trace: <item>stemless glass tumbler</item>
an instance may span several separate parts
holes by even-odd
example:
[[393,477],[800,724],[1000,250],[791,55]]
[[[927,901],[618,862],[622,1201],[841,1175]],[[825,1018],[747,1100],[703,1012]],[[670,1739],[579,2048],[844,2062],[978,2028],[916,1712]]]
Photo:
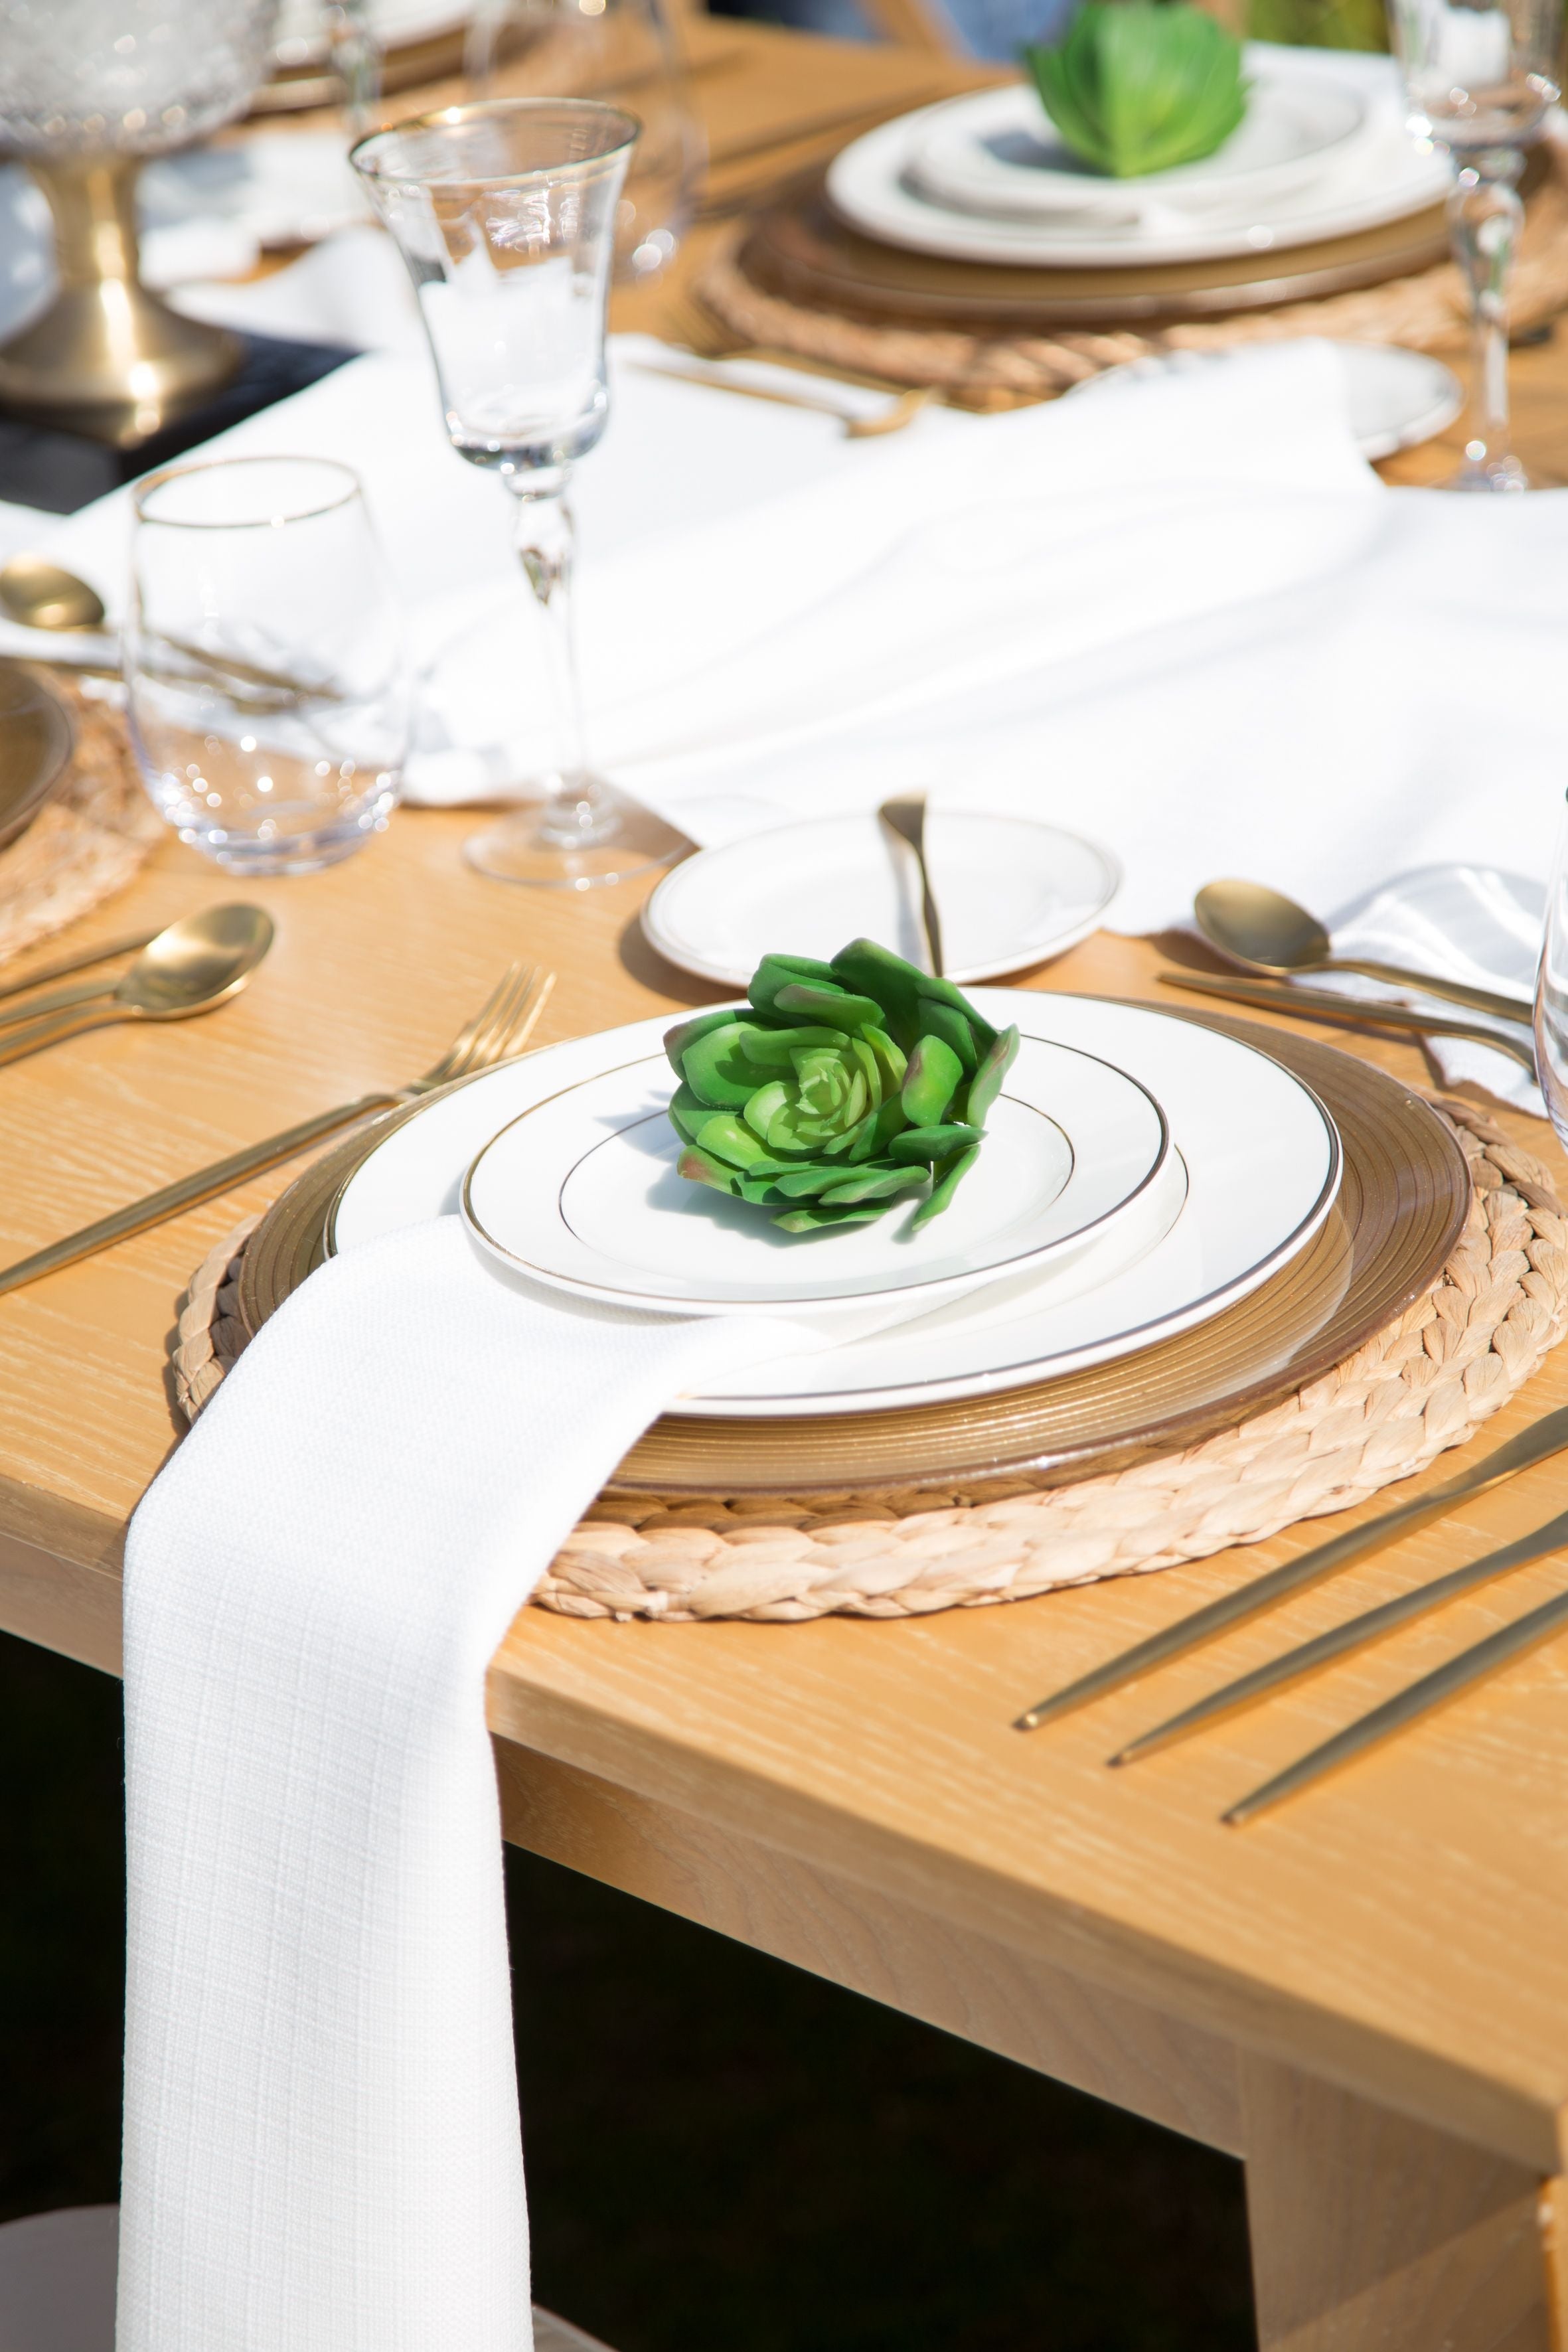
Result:
[[176,467],[152,475],[138,485],[123,658],[130,730],[144,784],[156,807],[183,840],[233,871],[305,873],[340,859],[385,824],[397,798],[409,715],[395,602],[354,474],[333,460],[258,457]]
[[565,494],[574,464],[600,440],[609,410],[605,365],[605,310],[619,198],[638,126],[633,117],[595,101],[519,99],[451,109],[372,134],[351,157],[409,268],[434,355],[449,436],[462,457],[498,474],[515,501],[515,546],[543,618],[554,754],[522,806],[466,844],[469,862],[496,879],[580,888],[637,872],[669,855],[677,838],[590,775],[584,754],[571,611],[574,532]]
[[1528,488],[1527,476],[1510,449],[1508,378],[1508,299],[1513,257],[1524,213],[1518,190],[1526,148],[1538,140],[1561,91],[1563,0],[1387,0],[1391,36],[1403,71],[1410,131],[1419,141],[1446,152],[1455,174],[1447,209],[1452,251],[1469,291],[1474,353],[1471,428],[1463,464],[1446,487],[1466,490],[1516,491]]

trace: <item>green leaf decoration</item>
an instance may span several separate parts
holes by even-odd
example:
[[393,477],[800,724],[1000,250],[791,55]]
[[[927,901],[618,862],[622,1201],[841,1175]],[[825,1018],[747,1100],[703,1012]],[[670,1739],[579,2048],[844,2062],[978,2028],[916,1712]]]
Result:
[[1187,0],[1084,0],[1058,47],[1026,47],[1023,54],[1052,124],[1066,145],[1100,171],[1118,178],[1133,178],[1196,161],[1212,153],[1238,128],[1245,115],[1247,93],[1241,73],[1241,43],[1215,18]]
[[785,1233],[811,1234],[872,1219],[933,1185],[913,1221],[921,1224],[942,1212],[978,1152],[985,1117],[1018,1045],[1016,1029],[999,1035],[953,984],[922,972],[872,940],[858,939],[827,963],[779,953],[765,957],[751,981],[748,1006],[697,1014],[666,1033],[666,1050],[680,1081],[670,1102],[670,1118],[685,1147],[677,1166],[687,1179],[776,1213],[773,1222]]

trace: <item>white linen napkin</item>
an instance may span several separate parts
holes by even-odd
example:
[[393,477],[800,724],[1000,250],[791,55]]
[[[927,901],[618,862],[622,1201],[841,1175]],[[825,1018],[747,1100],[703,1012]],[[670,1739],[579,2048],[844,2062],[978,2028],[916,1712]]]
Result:
[[484,1714],[485,1671],[510,1621],[566,1533],[637,1433],[685,1387],[822,1339],[794,1321],[623,1316],[513,1286],[481,1263],[453,1217],[374,1243],[323,1266],[258,1335],[138,1509],[126,1548],[125,1640],[130,1918],[119,2352],[526,2352],[531,2341],[527,2225],[514,2074],[498,1800]]

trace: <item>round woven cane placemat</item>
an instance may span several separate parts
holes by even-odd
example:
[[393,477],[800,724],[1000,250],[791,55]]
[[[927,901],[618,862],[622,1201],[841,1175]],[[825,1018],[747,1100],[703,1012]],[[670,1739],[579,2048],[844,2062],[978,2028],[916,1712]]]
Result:
[[[1261,263],[1127,271],[1050,271],[962,263],[879,245],[837,221],[816,189],[781,205],[730,238],[711,261],[694,289],[705,310],[743,342],[900,385],[934,387],[958,405],[995,409],[1047,398],[1125,361],[1180,351],[1202,352],[1305,335],[1433,349],[1464,342],[1468,299],[1457,268],[1441,256],[1447,242],[1440,211],[1327,246],[1279,252],[1265,278]],[[1509,300],[1514,332],[1542,326],[1568,306],[1568,150],[1549,142],[1537,152],[1538,184],[1530,197]]]
[[[583,1617],[806,1621],[829,1612],[894,1618],[1032,1597],[1058,1586],[1163,1567],[1267,1537],[1302,1518],[1348,1508],[1460,1443],[1523,1385],[1568,1328],[1568,1223],[1544,1168],[1466,1103],[1444,1097],[1436,1105],[1466,1156],[1473,1190],[1466,1224],[1436,1282],[1346,1359],[1276,1406],[1186,1448],[1116,1473],[1042,1489],[1022,1481],[870,1494],[826,1505],[808,1497],[603,1496],[568,1538],[531,1598],[539,1605]],[[209,1254],[184,1301],[173,1358],[180,1402],[193,1421],[249,1339],[237,1309],[236,1279],[254,1218]]]
[[0,963],[65,928],[129,883],[163,831],[142,787],[121,714],[110,704],[91,698],[76,683],[52,674],[47,683],[68,712],[76,736],[72,761],[62,781],[20,837],[0,853]]

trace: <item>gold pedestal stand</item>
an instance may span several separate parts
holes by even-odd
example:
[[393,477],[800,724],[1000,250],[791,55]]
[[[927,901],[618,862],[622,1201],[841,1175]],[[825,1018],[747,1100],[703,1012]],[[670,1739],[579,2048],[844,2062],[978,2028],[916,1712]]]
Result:
[[240,369],[244,346],[228,331],[182,317],[139,283],[135,199],[141,156],[100,154],[59,162],[26,159],[48,200],[55,224],[59,291],[48,310],[0,348],[0,408],[120,448],[134,448],[230,380]]

